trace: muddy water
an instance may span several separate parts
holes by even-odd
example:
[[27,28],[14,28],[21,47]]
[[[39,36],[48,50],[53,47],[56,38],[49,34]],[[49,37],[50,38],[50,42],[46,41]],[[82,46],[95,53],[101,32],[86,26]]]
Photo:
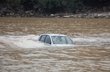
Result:
[[[110,72],[110,23],[110,19],[81,19],[63,18],[0,18],[0,72]],[[71,37],[76,44],[72,47],[67,47],[55,48],[45,44],[38,42],[37,40],[40,34],[44,34],[45,33],[58,33],[65,34]]]

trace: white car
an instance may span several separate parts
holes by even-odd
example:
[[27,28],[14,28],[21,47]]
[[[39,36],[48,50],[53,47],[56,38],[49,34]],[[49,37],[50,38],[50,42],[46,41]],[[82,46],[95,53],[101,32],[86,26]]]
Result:
[[39,41],[44,43],[49,44],[52,46],[56,47],[61,46],[59,47],[64,46],[70,46],[74,45],[74,43],[70,37],[66,35],[60,34],[44,34],[40,35],[40,36],[38,40],[39,40]]

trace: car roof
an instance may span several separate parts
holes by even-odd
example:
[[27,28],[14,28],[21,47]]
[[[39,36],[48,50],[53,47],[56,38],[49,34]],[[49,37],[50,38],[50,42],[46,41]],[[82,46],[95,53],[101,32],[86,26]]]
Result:
[[44,35],[55,36],[67,36],[63,34],[42,34],[40,35]]

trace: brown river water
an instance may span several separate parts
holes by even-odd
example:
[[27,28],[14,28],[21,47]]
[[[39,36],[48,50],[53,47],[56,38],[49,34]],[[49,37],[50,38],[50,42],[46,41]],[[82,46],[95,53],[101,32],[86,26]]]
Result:
[[[63,18],[9,18],[1,17],[0,20],[0,72],[110,72],[110,19],[83,19]],[[75,43],[75,45],[71,47],[62,47],[58,48],[52,47],[48,45],[38,42],[37,40],[40,34],[46,34],[44,33],[54,34],[52,33],[65,34],[69,36],[70,36]]]

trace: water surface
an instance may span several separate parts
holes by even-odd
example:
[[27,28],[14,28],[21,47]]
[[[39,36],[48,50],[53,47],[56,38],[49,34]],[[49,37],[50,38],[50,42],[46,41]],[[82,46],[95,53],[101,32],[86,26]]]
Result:
[[[110,72],[110,23],[110,19],[82,19],[64,18],[0,18],[0,72]],[[55,48],[45,44],[38,42],[37,40],[40,34],[44,34],[45,33],[56,33],[65,34],[71,37],[76,44],[72,47],[67,47]]]

